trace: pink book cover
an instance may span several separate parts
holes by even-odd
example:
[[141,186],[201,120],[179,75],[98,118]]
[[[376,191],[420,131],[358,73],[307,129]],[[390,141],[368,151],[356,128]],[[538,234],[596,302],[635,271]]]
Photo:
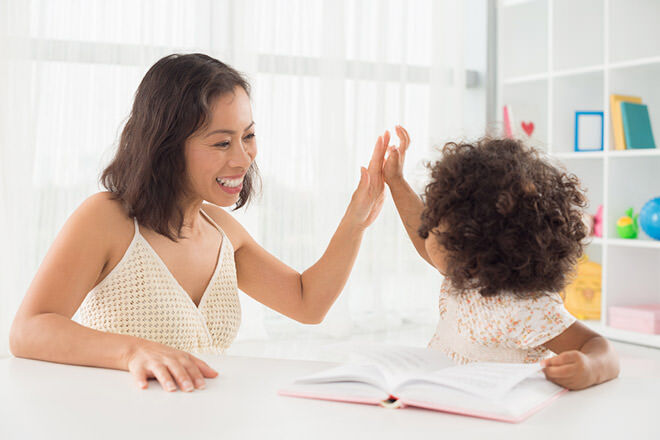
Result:
[[396,400],[393,402],[383,401],[376,398],[359,398],[352,396],[326,395],[315,393],[309,393],[298,391],[294,392],[285,390],[280,390],[278,394],[284,396],[341,402],[364,404],[379,405],[388,408],[405,408],[406,406],[415,407],[460,415],[510,423],[520,423],[549,405],[569,390],[561,389],[524,413],[517,417],[507,417],[492,413],[455,407],[448,405],[439,405],[427,402],[408,400],[398,400],[395,396],[390,396],[390,400]]

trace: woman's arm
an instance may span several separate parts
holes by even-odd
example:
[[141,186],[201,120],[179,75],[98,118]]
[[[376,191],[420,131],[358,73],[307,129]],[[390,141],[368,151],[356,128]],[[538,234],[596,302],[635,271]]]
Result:
[[561,334],[543,345],[558,355],[542,362],[546,378],[564,387],[575,390],[583,389],[613,379],[619,375],[619,358],[608,341],[579,322],[575,322]]
[[88,292],[92,289],[107,262],[112,240],[116,240],[118,225],[127,223],[116,203],[111,201],[107,193],[99,193],[87,199],[68,219],[49,250],[31,284],[13,322],[10,334],[10,350],[15,356],[61,363],[128,370],[135,376],[140,386],[144,388],[148,377],[155,377],[168,389],[175,389],[173,377],[182,389],[188,388],[185,383],[195,379],[199,387],[203,386],[203,376],[213,377],[214,371],[201,361],[181,351],[135,337],[97,331],[78,324],[71,319]]
[[261,247],[240,224],[221,208],[213,207],[208,211],[221,223],[234,244],[238,283],[240,289],[261,303],[299,322],[312,324],[321,322],[329,309],[345,286],[358,253],[365,229],[374,221],[381,209],[384,199],[384,184],[382,176],[382,169],[387,139],[378,138],[368,169],[362,168],[360,182],[342,219],[325,252],[317,262],[301,274],[280,261]]

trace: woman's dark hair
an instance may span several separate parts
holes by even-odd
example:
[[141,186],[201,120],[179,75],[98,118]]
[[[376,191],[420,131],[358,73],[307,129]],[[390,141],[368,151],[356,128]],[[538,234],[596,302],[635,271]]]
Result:
[[586,199],[577,177],[552,165],[535,150],[526,147],[518,140],[484,138],[474,143],[449,143],[444,146],[442,158],[429,166],[433,178],[424,191],[425,205],[418,234],[424,239],[433,234],[440,245],[446,249],[447,262],[446,275],[457,289],[477,288],[484,297],[508,291],[522,296],[562,291],[583,249],[582,240],[587,236],[587,227],[583,220],[583,209],[586,205]]
[[[129,216],[137,218],[138,222],[175,241],[179,238],[183,221],[183,213],[179,203],[187,188],[184,148],[186,140],[194,133],[208,123],[214,99],[228,93],[234,93],[235,87],[242,87],[249,96],[250,86],[241,74],[231,67],[204,54],[174,54],[162,58],[151,67],[144,77],[137,90],[132,110],[122,132],[115,157],[102,173],[100,179],[101,184],[113,194],[113,198],[122,202]],[[254,162],[245,176],[239,198],[234,209],[244,206],[253,194],[254,179],[258,178],[258,171]]]

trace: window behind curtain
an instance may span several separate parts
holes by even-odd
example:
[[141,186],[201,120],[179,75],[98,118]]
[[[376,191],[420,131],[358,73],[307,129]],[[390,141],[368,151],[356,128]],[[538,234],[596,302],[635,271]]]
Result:
[[[399,123],[408,128],[413,140],[405,171],[415,189],[421,192],[426,178],[422,162],[433,157],[431,148],[457,136],[476,136],[484,130],[485,94],[481,80],[485,66],[485,1],[433,0],[248,0],[165,0],[0,0],[2,43],[6,50],[0,65],[2,100],[0,147],[2,226],[9,236],[2,252],[3,277],[0,282],[0,350],[14,313],[49,246],[67,217],[86,197],[99,190],[95,180],[112,155],[136,88],[147,69],[160,57],[171,52],[205,52],[244,71],[251,81],[259,152],[257,159],[263,178],[263,195],[250,207],[234,214],[264,247],[300,272],[319,259],[346,208],[359,177],[359,167],[367,164],[377,135]],[[432,326],[440,277],[415,252],[389,200],[375,224],[367,233],[347,287],[322,326],[306,327],[289,320],[243,296],[244,317],[239,339],[310,338],[321,333],[335,337],[413,325]]]

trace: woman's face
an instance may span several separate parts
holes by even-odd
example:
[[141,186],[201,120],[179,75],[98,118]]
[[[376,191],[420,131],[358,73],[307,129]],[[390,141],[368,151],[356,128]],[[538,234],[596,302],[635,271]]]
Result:
[[243,185],[243,180],[257,153],[254,122],[252,116],[250,99],[242,87],[236,87],[233,93],[228,93],[217,98],[211,108],[210,120],[206,127],[194,134],[186,141],[184,150],[188,180],[194,196],[220,206],[230,206],[236,203]]

